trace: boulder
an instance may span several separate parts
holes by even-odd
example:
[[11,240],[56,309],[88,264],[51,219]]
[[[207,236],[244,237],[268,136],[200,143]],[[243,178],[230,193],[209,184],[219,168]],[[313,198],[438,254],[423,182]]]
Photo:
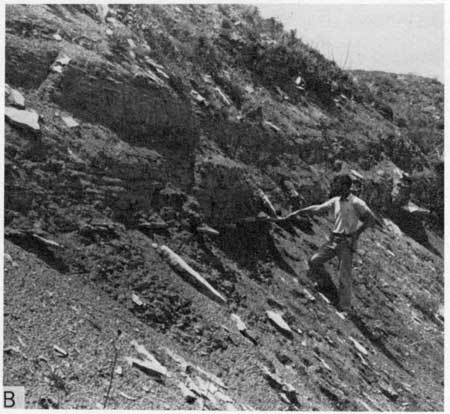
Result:
[[29,110],[22,110],[9,106],[5,107],[5,118],[10,124],[23,129],[30,131],[34,133],[40,133],[39,116],[35,111]]

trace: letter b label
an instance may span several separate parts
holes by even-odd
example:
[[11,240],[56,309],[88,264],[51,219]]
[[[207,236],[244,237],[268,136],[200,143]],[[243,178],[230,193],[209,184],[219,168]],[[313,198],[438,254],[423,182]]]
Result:
[[3,409],[21,409],[25,408],[25,391],[24,387],[16,387],[4,386],[3,391]]

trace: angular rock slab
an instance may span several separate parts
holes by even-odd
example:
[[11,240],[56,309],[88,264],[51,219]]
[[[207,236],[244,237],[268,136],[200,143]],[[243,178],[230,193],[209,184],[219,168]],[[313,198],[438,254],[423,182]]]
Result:
[[163,257],[167,260],[169,264],[175,271],[183,276],[188,282],[192,284],[196,287],[203,293],[207,296],[216,301],[222,304],[226,304],[226,298],[215,289],[197,272],[186,263],[180,256],[175,253],[167,246],[164,245],[160,247],[160,252]]
[[21,109],[25,109],[25,99],[23,95],[18,91],[10,87],[8,86],[10,85],[5,84],[6,104],[8,106],[12,106]]
[[9,106],[5,108],[5,117],[8,122],[13,125],[30,131],[34,133],[40,133],[39,116],[35,111],[26,110],[22,110]]
[[180,382],[179,384],[178,382],[178,387],[181,391],[182,395],[186,402],[190,404],[194,403],[197,398],[196,394],[189,389],[184,383]]
[[165,376],[164,371],[161,371],[159,366],[157,364],[153,364],[151,361],[138,359],[139,358],[125,357],[126,361],[128,362],[130,366],[133,366],[139,369],[148,375],[159,378],[160,379]]
[[239,316],[235,314],[231,314],[231,318],[235,323],[237,328],[241,334],[249,340],[255,345],[257,345],[257,340],[249,333],[245,324]]
[[294,387],[290,384],[283,381],[276,373],[272,373],[266,366],[262,365],[260,367],[262,371],[264,376],[269,383],[270,386],[285,396],[287,400],[286,403],[293,404],[297,406],[300,406],[298,399],[297,393]]
[[383,381],[381,381],[379,385],[380,387],[381,392],[389,398],[390,400],[395,402],[398,399],[399,395],[393,388],[391,385]]
[[282,332],[290,336],[293,336],[293,332],[289,325],[285,322],[281,315],[273,311],[268,310],[270,311],[266,311],[266,314],[270,321],[276,325]]
[[79,126],[79,124],[75,119],[70,116],[63,116],[62,119],[68,128],[75,128]]
[[220,235],[219,231],[209,226],[205,225],[201,226],[200,226],[196,229],[198,233],[200,233],[215,237]]
[[353,344],[356,349],[364,355],[367,356],[369,355],[369,352],[357,341],[352,337],[350,335],[349,339]]
[[232,314],[231,317],[235,322],[238,330],[241,331],[245,331],[247,328],[245,324],[239,316],[235,314]]
[[145,369],[149,369],[162,376],[168,376],[168,371],[152,354],[148,352],[144,346],[140,345],[134,340],[130,343],[135,349],[137,353],[145,357],[146,360],[142,362],[149,363],[145,365]]

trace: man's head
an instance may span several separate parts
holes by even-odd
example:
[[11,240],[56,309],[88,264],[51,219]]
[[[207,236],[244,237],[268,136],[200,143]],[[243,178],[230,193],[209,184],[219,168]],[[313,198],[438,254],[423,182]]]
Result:
[[339,174],[334,177],[332,185],[332,192],[333,196],[337,196],[346,197],[349,195],[352,184],[352,178],[347,174]]

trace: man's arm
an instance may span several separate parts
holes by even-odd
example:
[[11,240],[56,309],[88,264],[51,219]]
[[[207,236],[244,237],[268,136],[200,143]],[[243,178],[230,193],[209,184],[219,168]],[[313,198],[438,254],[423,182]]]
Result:
[[304,214],[305,215],[312,215],[321,214],[329,211],[333,205],[333,199],[331,199],[321,204],[312,205],[295,211],[282,218],[279,219],[279,221],[284,220],[286,220],[295,216]]
[[366,229],[370,227],[374,227],[376,225],[380,225],[378,226],[383,227],[383,223],[382,222],[372,211],[364,202],[364,210],[360,219],[361,223],[358,225],[357,229],[354,234],[355,238],[357,239]]

